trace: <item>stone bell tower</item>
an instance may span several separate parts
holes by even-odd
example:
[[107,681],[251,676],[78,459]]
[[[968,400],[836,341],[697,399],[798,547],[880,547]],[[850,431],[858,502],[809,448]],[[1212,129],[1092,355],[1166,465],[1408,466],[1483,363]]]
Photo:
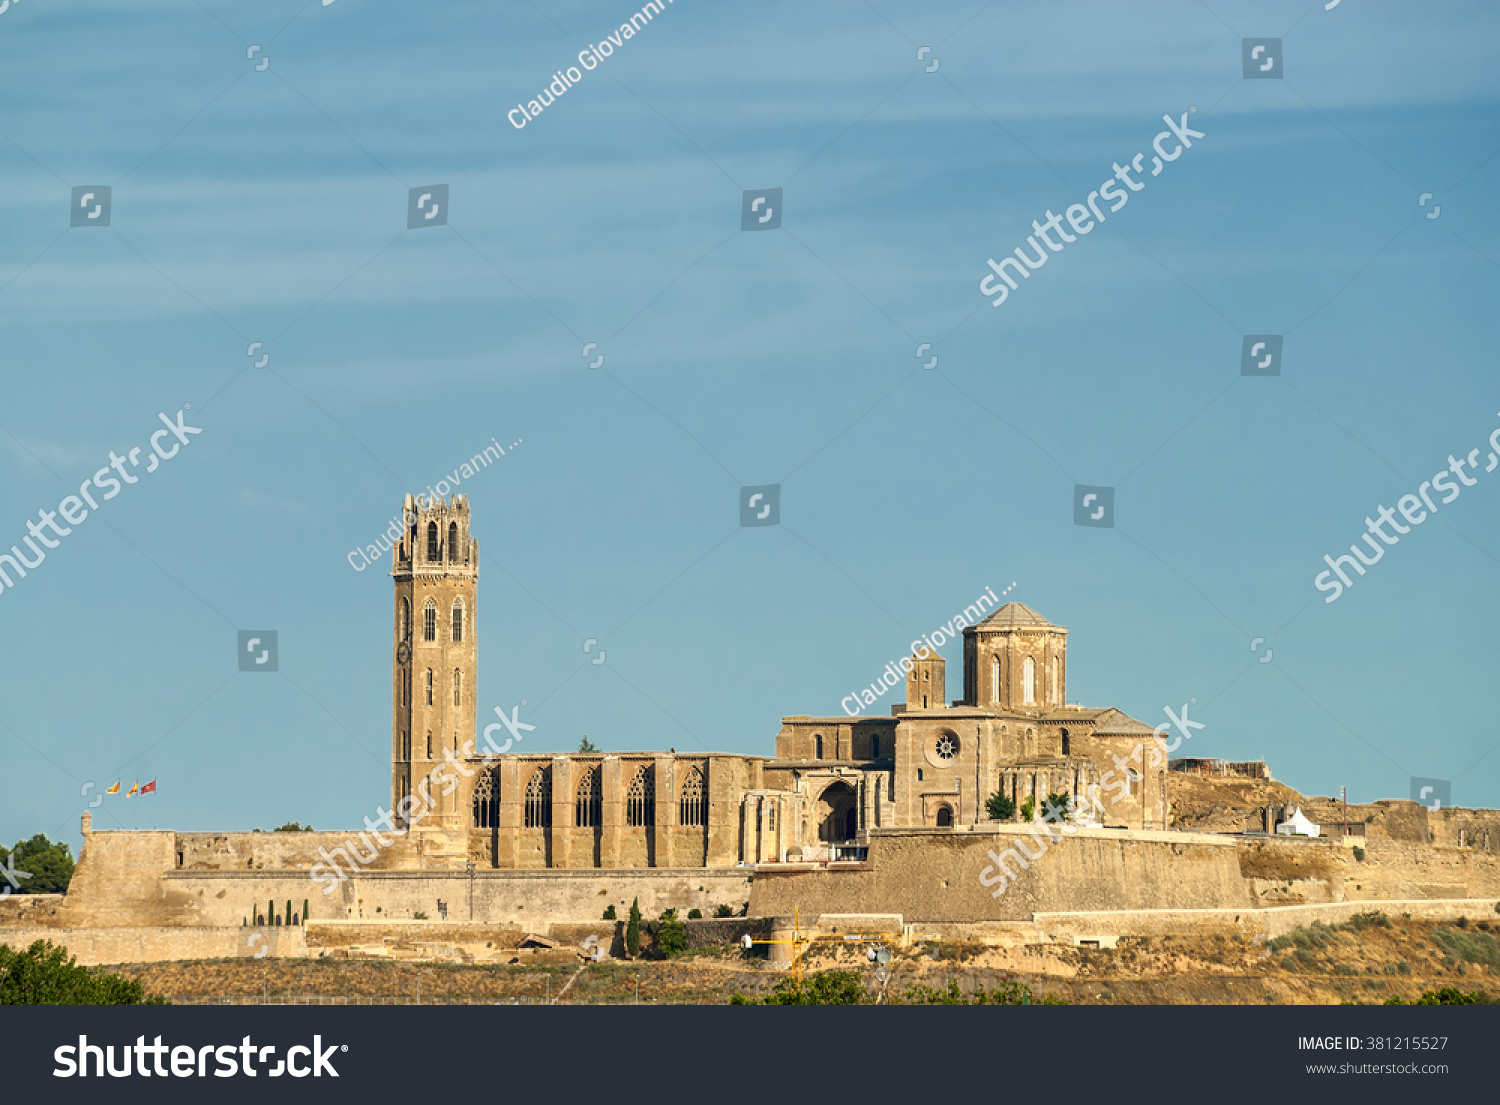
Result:
[[392,712],[393,716],[392,809],[410,794],[429,809],[416,828],[460,832],[464,831],[465,789],[428,778],[443,761],[445,748],[457,757],[476,734],[477,616],[478,545],[469,533],[470,513],[466,496],[429,500],[407,494],[403,506],[403,537],[392,550],[394,587]]
[[1024,603],[1010,602],[1001,607],[978,624],[964,629],[965,688],[967,702],[984,708],[1038,715],[1066,704],[1066,628],[1052,624]]

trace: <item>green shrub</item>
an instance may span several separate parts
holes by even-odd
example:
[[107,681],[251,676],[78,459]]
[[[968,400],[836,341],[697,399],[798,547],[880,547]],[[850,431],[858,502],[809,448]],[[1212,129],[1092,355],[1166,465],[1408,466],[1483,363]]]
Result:
[[730,999],[730,1005],[851,1005],[868,1004],[868,998],[858,973],[846,970],[827,970],[818,972],[799,982],[796,978],[784,978],[775,985],[771,994],[759,999],[747,997],[736,992]]
[[1465,992],[1453,987],[1444,987],[1434,991],[1425,991],[1417,1001],[1409,1003],[1402,1000],[1399,996],[1388,999],[1382,1004],[1389,1005],[1487,1005],[1500,1004],[1500,1000],[1482,991]]
[[617,919],[615,906],[612,903],[603,910],[602,920],[613,921]]
[[98,974],[77,965],[66,949],[46,941],[36,941],[22,953],[0,944],[0,1005],[166,1005],[165,998],[146,996],[141,983],[110,974]]
[[908,987],[901,994],[890,999],[891,1004],[920,1005],[1066,1005],[1071,1003],[1052,995],[1045,995],[1038,1001],[1028,986],[1014,981],[1007,981],[990,990],[977,985],[972,995],[964,996],[956,981],[950,979],[945,988],[936,988],[919,984]]
[[1445,951],[1445,962],[1450,960],[1477,964],[1500,969],[1500,940],[1491,934],[1461,932],[1453,929],[1437,928],[1430,933],[1431,939]]
[[716,909],[714,914],[716,918],[728,918],[734,916],[732,908],[726,904],[720,904]]
[[1034,818],[1036,807],[1034,796],[1028,796],[1020,807],[1021,818],[1023,822],[1031,822]]
[[998,821],[1008,821],[1014,817],[1016,810],[1016,805],[1013,799],[1000,792],[996,792],[987,799],[986,810],[989,817]]
[[684,953],[687,948],[685,924],[678,918],[676,909],[668,909],[662,914],[656,927],[655,939],[657,952],[664,958],[674,958]]
[[1071,795],[1065,792],[1049,793],[1042,804],[1042,812],[1051,816],[1055,822],[1062,822],[1068,820],[1071,799]]
[[1365,858],[1365,851],[1363,847],[1353,846],[1352,852],[1356,861],[1364,862]]
[[702,919],[703,915],[701,910],[697,908],[691,908],[686,918],[691,920],[695,919]]
[[413,919],[420,920],[429,920],[428,915],[422,911],[418,911],[413,913]]

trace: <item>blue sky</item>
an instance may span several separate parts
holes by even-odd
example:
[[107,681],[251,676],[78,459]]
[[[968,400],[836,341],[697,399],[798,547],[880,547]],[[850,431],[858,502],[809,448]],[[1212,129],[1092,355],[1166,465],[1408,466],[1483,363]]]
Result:
[[[1490,56],[1500,12],[1483,4],[1296,3],[1006,4],[875,1],[722,5],[680,0],[520,131],[505,116],[638,9],[619,3],[20,2],[0,15],[0,546],[182,407],[201,435],[82,524],[0,600],[0,841],[40,832],[75,840],[84,786],[158,778],[157,795],[95,807],[99,827],[267,828],[293,818],[327,829],[355,824],[388,795],[389,577],[347,562],[417,492],[495,439],[518,448],[465,485],[481,545],[479,713],[528,700],[529,749],[706,749],[770,755],[781,715],[840,713],[839,700],[990,585],[1070,628],[1069,699],[1150,721],[1196,697],[1193,754],[1269,760],[1274,774],[1306,792],[1406,798],[1411,775],[1451,780],[1456,804],[1500,805],[1500,733],[1491,703],[1500,607],[1500,472],[1486,476],[1409,535],[1332,605],[1313,577],[1365,531],[1365,521],[1500,428],[1496,367],[1500,84]],[[1189,108],[1202,138],[1099,227],[1052,257],[998,309],[978,293],[987,261],[1023,244],[1033,221],[1084,197]],[[1243,80],[1241,39],[1281,37],[1285,79]],[[781,526],[741,528],[739,487],[780,483]],[[238,629],[278,631],[278,673],[238,672]],[[1284,335],[1281,376],[1240,376],[1243,335]],[[784,188],[781,229],[740,231],[743,190]],[[110,226],[69,229],[72,187],[111,185]],[[448,184],[448,224],[406,229],[409,188]],[[1074,525],[1075,484],[1115,487],[1113,528]],[[961,690],[959,647],[947,646],[951,697]]]

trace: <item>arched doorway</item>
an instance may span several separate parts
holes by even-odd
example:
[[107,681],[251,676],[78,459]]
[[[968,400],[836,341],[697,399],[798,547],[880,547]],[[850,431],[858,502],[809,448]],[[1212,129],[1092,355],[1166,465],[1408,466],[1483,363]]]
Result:
[[831,844],[853,839],[857,828],[857,807],[855,791],[848,783],[838,781],[827,787],[819,798],[818,840]]
[[953,823],[953,812],[951,806],[944,804],[938,807],[936,814],[936,823],[937,827],[952,827]]

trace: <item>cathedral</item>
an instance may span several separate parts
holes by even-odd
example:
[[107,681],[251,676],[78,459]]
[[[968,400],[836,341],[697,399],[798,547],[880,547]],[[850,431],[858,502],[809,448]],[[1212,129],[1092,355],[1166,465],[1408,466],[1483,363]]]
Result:
[[926,647],[904,661],[906,696],[887,716],[784,717],[772,757],[705,753],[476,753],[477,593],[479,552],[465,496],[425,503],[406,497],[404,535],[393,548],[392,808],[409,811],[418,793],[427,801],[428,816],[405,826],[418,843],[424,866],[463,868],[683,868],[861,860],[873,832],[890,828],[950,834],[992,824],[986,801],[998,792],[1013,801],[1017,821],[1056,794],[1076,798],[1075,820],[1104,827],[1166,829],[1166,760],[1163,743],[1151,727],[1114,708],[1088,708],[1067,702],[1067,631],[1017,601],[1004,604],[963,629],[963,697],[946,703],[944,658]]

